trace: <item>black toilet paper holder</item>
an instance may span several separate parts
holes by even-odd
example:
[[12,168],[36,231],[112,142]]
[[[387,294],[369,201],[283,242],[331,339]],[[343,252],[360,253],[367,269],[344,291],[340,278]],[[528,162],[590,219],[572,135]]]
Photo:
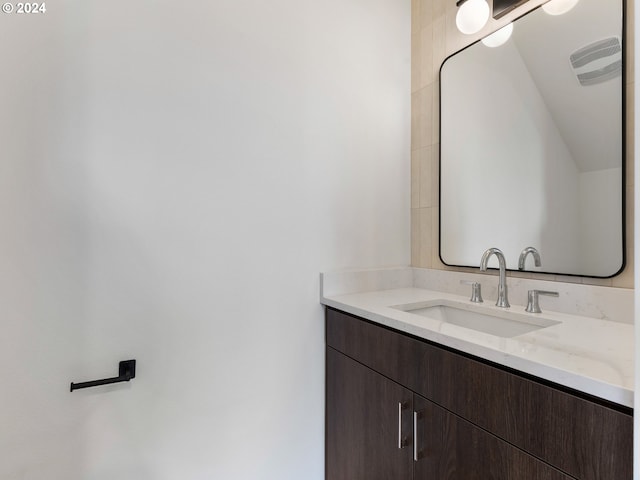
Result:
[[123,382],[127,382],[136,377],[136,360],[119,361],[119,376],[105,379],[91,381],[76,383],[71,382],[70,387],[70,393],[75,390]]

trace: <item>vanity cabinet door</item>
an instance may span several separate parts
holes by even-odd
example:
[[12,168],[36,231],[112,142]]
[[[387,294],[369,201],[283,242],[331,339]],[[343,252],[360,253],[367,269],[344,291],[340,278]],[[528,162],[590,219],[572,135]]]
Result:
[[326,355],[326,480],[410,480],[412,476],[412,415],[413,411],[412,392],[331,348],[327,348]]
[[473,479],[492,480],[568,480],[572,478],[532,456],[429,401],[415,394],[414,398],[415,420],[414,480],[469,480]]

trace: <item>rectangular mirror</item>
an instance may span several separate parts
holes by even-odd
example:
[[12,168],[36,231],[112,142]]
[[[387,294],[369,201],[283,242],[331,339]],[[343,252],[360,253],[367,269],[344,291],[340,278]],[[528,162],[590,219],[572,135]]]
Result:
[[579,0],[571,10],[561,15],[547,14],[544,5],[513,22],[513,33],[501,46],[491,47],[480,41],[453,55],[444,62],[440,72],[440,258],[446,265],[478,267],[483,252],[490,247],[500,248],[505,254],[508,269],[516,270],[521,251],[532,246],[540,253],[542,265],[537,268],[529,255],[524,270],[567,275],[610,277],[620,272],[624,265],[624,124],[623,6],[621,0]]

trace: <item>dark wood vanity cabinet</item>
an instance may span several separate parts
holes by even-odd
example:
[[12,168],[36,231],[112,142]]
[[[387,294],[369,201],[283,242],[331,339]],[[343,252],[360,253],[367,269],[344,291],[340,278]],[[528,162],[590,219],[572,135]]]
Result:
[[[412,468],[409,444],[412,425],[412,392],[336,351],[329,348],[327,352],[327,369],[326,478],[335,480],[376,479],[400,479],[411,478]],[[399,441],[405,443],[399,449]]]
[[331,480],[421,479],[454,480],[569,480],[624,480],[632,478],[632,415],[623,408],[618,409],[549,386],[518,374],[332,309],[327,309],[326,398],[326,479]]

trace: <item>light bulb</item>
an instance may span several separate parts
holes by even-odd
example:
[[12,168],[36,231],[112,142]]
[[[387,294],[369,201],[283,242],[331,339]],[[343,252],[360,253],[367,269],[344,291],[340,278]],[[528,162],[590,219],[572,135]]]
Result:
[[510,23],[498,30],[492,34],[482,39],[482,42],[485,46],[493,48],[503,45],[510,37],[513,31],[513,25],[514,24]]
[[551,0],[543,5],[542,4],[542,8],[547,14],[554,15],[561,15],[569,11],[577,4],[579,0]]
[[484,0],[468,0],[459,7],[456,17],[456,24],[459,31],[465,34],[473,34],[481,30],[489,18],[490,10],[488,3]]

